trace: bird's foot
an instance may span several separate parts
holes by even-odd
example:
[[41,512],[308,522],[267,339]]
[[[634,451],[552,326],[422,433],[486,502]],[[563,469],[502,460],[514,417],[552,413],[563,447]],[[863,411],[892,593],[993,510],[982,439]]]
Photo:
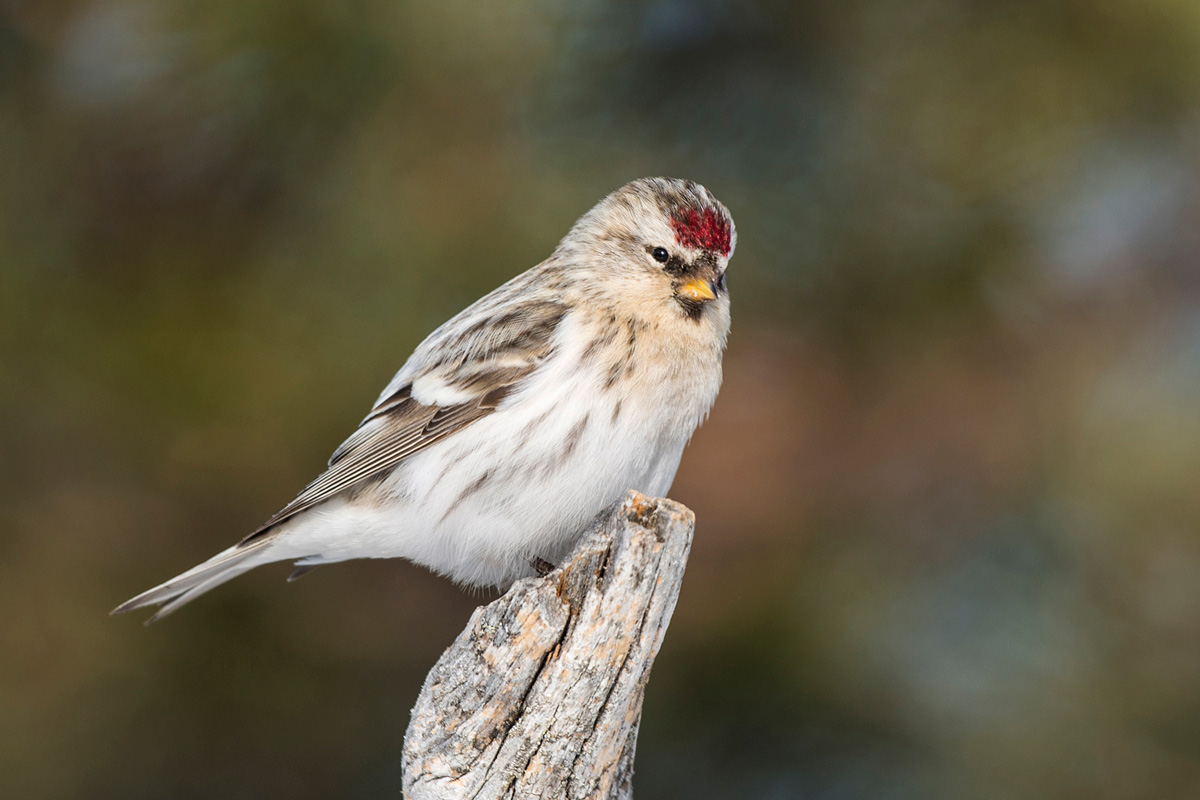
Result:
[[531,562],[539,577],[544,577],[555,569],[555,565],[539,557],[535,557]]

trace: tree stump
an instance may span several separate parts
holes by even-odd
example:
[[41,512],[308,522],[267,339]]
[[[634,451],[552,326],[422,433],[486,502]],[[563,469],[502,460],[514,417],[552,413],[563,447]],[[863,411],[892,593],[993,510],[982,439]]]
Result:
[[475,611],[468,625],[428,674],[407,730],[403,754],[403,790],[409,800],[448,800],[630,798],[635,745],[646,683],[676,603],[694,531],[694,513],[676,502],[629,493],[624,501],[598,517],[564,564],[544,577],[518,580],[503,597]]

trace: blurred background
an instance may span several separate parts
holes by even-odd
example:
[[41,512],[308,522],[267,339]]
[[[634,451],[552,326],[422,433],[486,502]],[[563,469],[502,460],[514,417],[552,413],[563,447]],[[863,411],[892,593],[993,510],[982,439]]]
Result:
[[1170,0],[964,0],[509,2],[466,0],[0,0],[0,796],[19,798],[398,797],[402,735],[424,674],[482,600],[403,562],[349,562],[285,586],[285,565],[254,571],[148,630],[108,609],[238,540],[313,478],[417,342],[452,313],[547,255],[574,219],[610,190],[639,175],[674,174],[700,180],[733,210],[741,242],[729,273],[735,313],[722,396],[688,452],[672,494],[698,512],[695,547],[677,613],[649,685],[635,777],[638,798],[1105,798],[1200,798],[1200,4]]

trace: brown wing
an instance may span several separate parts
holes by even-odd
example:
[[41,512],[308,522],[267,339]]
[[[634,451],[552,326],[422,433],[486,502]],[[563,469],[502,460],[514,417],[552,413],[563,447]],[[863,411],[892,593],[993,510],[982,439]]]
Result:
[[[333,453],[328,468],[293,500],[250,535],[242,543],[256,539],[281,522],[332,497],[370,477],[390,469],[413,454],[457,432],[494,411],[503,399],[552,352],[551,336],[566,310],[561,306],[538,303],[531,306],[497,311],[491,336],[481,342],[478,337],[454,337],[442,342],[440,359],[426,352],[419,373],[379,400],[357,430]],[[435,375],[458,394],[469,393],[473,399],[452,405],[422,404],[412,397],[412,381],[424,375]],[[484,322],[472,327],[471,332],[489,328]],[[412,360],[400,374],[411,373]]]

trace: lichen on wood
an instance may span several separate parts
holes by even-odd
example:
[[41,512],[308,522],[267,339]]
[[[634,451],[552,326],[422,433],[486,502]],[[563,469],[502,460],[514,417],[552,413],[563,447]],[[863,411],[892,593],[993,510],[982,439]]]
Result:
[[430,672],[415,706],[405,740],[403,759],[403,791],[410,800],[446,800],[630,798],[634,754],[646,682],[675,606],[692,539],[694,516],[686,507],[667,499],[651,499],[631,491],[625,500],[600,516],[563,564],[545,576],[518,581],[503,597],[475,611],[467,626]]

